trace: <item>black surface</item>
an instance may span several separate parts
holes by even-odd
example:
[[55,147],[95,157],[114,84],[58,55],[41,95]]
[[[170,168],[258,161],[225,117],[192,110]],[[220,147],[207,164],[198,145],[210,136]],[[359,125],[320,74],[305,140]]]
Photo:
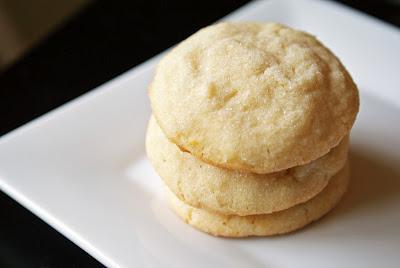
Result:
[[[214,21],[248,1],[188,1],[179,3],[175,1],[97,1],[91,5],[34,48],[10,68],[0,75],[0,135],[1,135],[88,91],[180,41],[198,29]],[[98,262],[31,213],[0,191],[0,267],[94,267],[101,266]],[[383,1],[340,1],[362,10],[396,25],[400,25],[400,7]]]

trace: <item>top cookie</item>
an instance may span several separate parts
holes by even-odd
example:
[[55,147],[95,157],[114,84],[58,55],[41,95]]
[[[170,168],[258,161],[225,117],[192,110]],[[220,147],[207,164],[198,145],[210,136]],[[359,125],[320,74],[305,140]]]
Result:
[[222,167],[258,173],[269,173],[307,163],[325,154],[347,134],[352,126],[358,111],[359,101],[357,88],[350,76],[338,59],[313,36],[278,24],[270,23],[221,23],[204,28],[182,42],[163,58],[159,64],[149,92],[153,113],[167,137],[183,150],[188,151],[205,162]]

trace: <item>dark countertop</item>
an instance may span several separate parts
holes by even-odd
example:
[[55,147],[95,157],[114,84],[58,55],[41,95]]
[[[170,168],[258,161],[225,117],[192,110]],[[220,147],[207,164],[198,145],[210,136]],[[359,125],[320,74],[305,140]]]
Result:
[[[211,23],[241,6],[248,1],[226,1],[219,1],[99,1],[94,2],[33,48],[16,63],[0,75],[0,136],[13,129],[96,87],[180,41],[198,29]],[[6,195],[0,191],[0,267],[96,267],[102,265],[78,247]],[[340,1],[400,27],[400,5],[393,5],[394,1],[349,1]]]

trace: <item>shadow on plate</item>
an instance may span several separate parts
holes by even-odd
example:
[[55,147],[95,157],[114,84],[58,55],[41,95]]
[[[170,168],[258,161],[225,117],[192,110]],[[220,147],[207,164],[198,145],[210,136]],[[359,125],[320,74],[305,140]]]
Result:
[[[307,231],[310,228],[320,228],[326,224],[336,224],[336,221],[340,220],[344,217],[353,217],[356,222],[367,214],[373,215],[372,219],[376,220],[375,225],[371,222],[366,222],[357,229],[357,233],[367,233],[371,235],[383,227],[382,219],[378,219],[381,213],[388,213],[385,209],[388,206],[393,206],[394,202],[399,204],[400,196],[400,176],[399,167],[387,164],[384,157],[377,157],[377,155],[372,153],[362,152],[360,150],[352,149],[349,155],[351,171],[350,185],[346,194],[336,208],[321,219],[306,227],[303,231]],[[303,233],[301,230],[296,233]],[[388,229],[393,227],[386,226]],[[356,235],[354,232],[350,235]]]
[[350,159],[351,173],[350,183],[348,191],[339,205],[337,210],[332,213],[336,216],[343,215],[349,213],[355,213],[359,210],[367,209],[372,207],[375,208],[384,206],[389,203],[394,199],[400,197],[400,173],[397,169],[400,167],[394,167],[385,163],[383,159],[375,158],[371,155],[352,150],[349,156]]
[[[283,237],[300,234],[303,234],[309,230],[313,229],[321,231],[324,225],[334,224],[344,217],[357,217],[366,213],[374,215],[378,218],[380,213],[384,211],[385,207],[393,205],[393,202],[400,203],[400,166],[394,166],[386,163],[384,157],[380,157],[370,152],[364,152],[352,148],[349,154],[350,165],[351,169],[351,176],[348,190],[336,208],[320,219],[302,229],[292,233],[269,237],[272,239],[279,239],[279,237]],[[357,229],[359,233],[368,232],[370,235],[371,229],[380,228],[378,219],[376,224],[367,223]]]

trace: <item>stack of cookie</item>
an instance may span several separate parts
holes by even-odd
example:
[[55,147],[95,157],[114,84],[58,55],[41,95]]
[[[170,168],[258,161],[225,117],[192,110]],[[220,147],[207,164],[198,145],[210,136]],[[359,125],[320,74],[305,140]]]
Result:
[[176,213],[189,224],[210,234],[230,237],[271,235],[289,232],[300,228],[324,215],[336,205],[346,190],[349,176],[347,158],[349,133],[358,111],[359,101],[357,88],[350,76],[338,59],[313,36],[278,24],[270,23],[221,23],[204,28],[181,43],[161,60],[150,88],[150,96],[153,113],[149,123],[146,141],[147,153],[156,170],[165,183],[171,204]]

